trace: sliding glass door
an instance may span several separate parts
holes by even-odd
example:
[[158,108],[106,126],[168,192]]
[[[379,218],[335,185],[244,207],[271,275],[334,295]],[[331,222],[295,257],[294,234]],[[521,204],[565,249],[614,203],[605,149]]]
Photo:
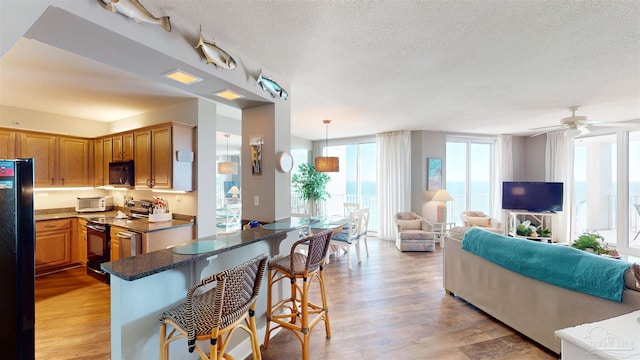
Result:
[[455,200],[447,203],[448,210],[447,222],[455,222],[460,225],[461,223],[460,215],[462,211],[467,210],[483,211],[487,214],[492,214],[492,188],[494,168],[493,155],[494,139],[473,139],[449,137],[446,144],[446,190]]
[[344,214],[344,202],[359,203],[361,208],[369,208],[369,219],[368,230],[376,232],[378,228],[376,168],[376,141],[365,141],[342,145],[331,145],[324,150],[327,156],[334,156],[339,157],[340,171],[336,173],[327,173],[331,179],[326,187],[331,197],[324,202],[322,210],[325,215]]
[[629,205],[628,223],[629,225],[628,231],[629,235],[628,247],[636,249],[640,249],[640,131],[633,131],[629,133],[628,173]]

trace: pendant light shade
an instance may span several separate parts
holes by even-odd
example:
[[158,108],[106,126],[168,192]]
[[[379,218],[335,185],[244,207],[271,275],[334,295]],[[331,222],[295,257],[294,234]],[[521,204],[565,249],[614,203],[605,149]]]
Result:
[[217,170],[219,174],[237,174],[238,170],[238,168],[237,163],[228,161],[229,156],[228,145],[230,134],[223,134],[226,138],[227,142],[227,161],[223,162],[218,162],[217,166]]
[[[317,172],[339,172],[339,157],[320,156],[315,158],[314,164]],[[328,126],[332,120],[322,120],[326,127],[326,141],[325,145],[324,152],[326,152],[328,147]]]

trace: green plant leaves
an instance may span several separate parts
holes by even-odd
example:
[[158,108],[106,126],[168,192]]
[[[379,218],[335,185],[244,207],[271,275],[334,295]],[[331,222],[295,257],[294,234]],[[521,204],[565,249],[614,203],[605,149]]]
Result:
[[326,191],[326,184],[329,182],[330,178],[326,173],[317,172],[313,164],[305,163],[299,165],[298,170],[299,172],[292,175],[292,183],[293,187],[300,199],[307,201],[312,200],[314,201],[323,200],[330,198],[330,194]]

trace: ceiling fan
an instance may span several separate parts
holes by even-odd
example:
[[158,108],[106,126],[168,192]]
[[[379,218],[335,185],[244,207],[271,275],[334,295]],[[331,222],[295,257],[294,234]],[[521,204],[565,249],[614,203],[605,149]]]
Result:
[[567,137],[575,137],[581,135],[586,135],[590,133],[589,127],[632,127],[636,125],[628,123],[604,123],[588,120],[586,116],[576,116],[575,113],[579,106],[573,106],[568,109],[573,113],[570,117],[563,118],[560,125],[541,127],[529,129],[535,131],[540,131],[529,136],[533,137],[544,134],[550,131],[565,129],[564,135]]

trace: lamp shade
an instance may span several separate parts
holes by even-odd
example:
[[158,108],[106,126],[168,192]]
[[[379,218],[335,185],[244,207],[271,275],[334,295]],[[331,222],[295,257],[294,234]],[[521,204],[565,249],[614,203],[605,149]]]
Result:
[[237,163],[233,162],[219,162],[217,166],[218,173],[221,174],[237,174],[238,168]]
[[316,171],[321,172],[339,172],[339,157],[316,157],[314,163]]
[[438,201],[442,202],[449,201],[455,200],[454,199],[446,190],[442,189],[441,189],[436,192],[431,200],[432,201]]
[[239,195],[241,193],[239,187],[234,185],[229,189],[227,193],[230,194],[235,195]]

